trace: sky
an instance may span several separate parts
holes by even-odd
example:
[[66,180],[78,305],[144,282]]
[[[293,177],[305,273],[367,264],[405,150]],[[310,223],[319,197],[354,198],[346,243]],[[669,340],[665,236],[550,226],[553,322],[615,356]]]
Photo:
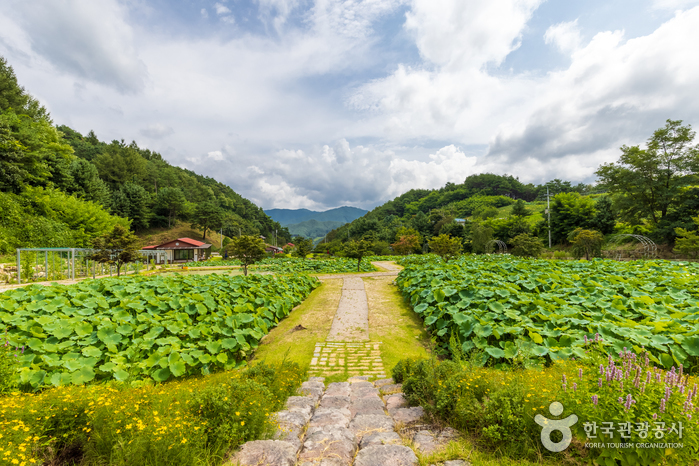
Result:
[[0,52],[14,68],[21,84],[48,108],[56,125],[64,124],[84,134],[93,129],[100,140],[131,140],[160,154],[171,163],[217,179],[263,208],[305,208],[321,210],[347,205],[370,209],[413,188],[439,188],[448,182],[461,183],[467,176],[479,173],[511,174],[526,183],[541,183],[555,178],[592,184],[598,165],[618,160],[621,145],[641,145],[668,119],[699,125],[699,59],[699,0],[322,0],[3,0],[0,4]]

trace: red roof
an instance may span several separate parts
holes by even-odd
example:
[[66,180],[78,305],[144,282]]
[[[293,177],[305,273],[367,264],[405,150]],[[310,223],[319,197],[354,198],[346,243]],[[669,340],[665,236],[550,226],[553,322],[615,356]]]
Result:
[[157,245],[154,245],[150,246],[146,246],[141,249],[145,249],[144,250],[154,249],[158,246]]
[[207,244],[206,243],[188,238],[184,237],[186,238],[178,238],[177,240],[182,242],[186,242],[195,246],[201,246],[205,244]]

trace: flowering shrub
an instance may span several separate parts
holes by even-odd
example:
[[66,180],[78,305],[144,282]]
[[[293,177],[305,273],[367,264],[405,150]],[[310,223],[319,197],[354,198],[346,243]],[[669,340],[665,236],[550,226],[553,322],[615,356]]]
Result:
[[[588,452],[602,463],[606,459],[612,459],[625,464],[659,464],[669,455],[676,464],[691,464],[699,453],[699,432],[697,398],[697,383],[691,380],[680,363],[678,370],[674,366],[668,371],[658,368],[651,364],[648,353],[644,351],[639,355],[625,348],[616,359],[610,354],[605,357],[599,347],[593,344],[589,356],[582,361],[573,374],[562,374],[560,402],[578,416],[579,422],[573,426],[574,433],[583,441],[591,444],[600,443],[623,443],[634,444],[634,448],[619,450],[604,448],[593,448]],[[639,448],[635,445],[648,443],[681,444],[679,448]]]
[[174,465],[221,464],[227,452],[241,443],[263,437],[274,430],[271,413],[282,408],[286,400],[301,383],[303,375],[296,364],[287,363],[275,369],[259,365],[243,371],[231,371],[157,385],[146,385],[136,389],[115,382],[83,386],[64,386],[33,394],[16,392],[0,397],[0,465],[81,464],[135,465],[140,464]]
[[[617,358],[603,354],[602,341],[588,342],[586,355],[584,359],[555,361],[549,367],[519,370],[484,367],[465,361],[407,360],[399,362],[394,370],[394,380],[403,382],[403,392],[412,405],[421,404],[429,414],[471,435],[482,447],[511,457],[535,460],[544,456],[574,464],[653,465],[657,464],[690,465],[699,457],[699,431],[697,407],[697,386],[695,378],[685,374],[682,366],[665,370],[653,366],[646,352],[639,355],[624,349]],[[548,407],[557,400],[564,408],[561,419],[575,414],[578,420],[572,427],[572,443],[563,451],[555,454],[544,449],[541,440],[542,427],[533,420],[537,414],[554,419]],[[555,431],[551,437],[553,442],[561,441],[560,432]],[[598,444],[632,444],[621,448]]]
[[13,376],[19,365],[18,358],[24,352],[24,348],[17,348],[11,345],[8,338],[7,329],[5,329],[4,335],[0,336],[0,394],[5,393],[15,386],[14,380]]

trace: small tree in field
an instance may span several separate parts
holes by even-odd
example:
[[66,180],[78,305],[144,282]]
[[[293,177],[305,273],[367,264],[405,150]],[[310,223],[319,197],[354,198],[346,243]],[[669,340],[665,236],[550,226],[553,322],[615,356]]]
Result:
[[309,253],[310,254],[313,249],[313,243],[311,239],[297,238],[293,241],[296,247],[294,254],[295,255],[305,260]]
[[460,254],[463,250],[463,246],[459,238],[453,238],[445,233],[431,239],[428,244],[432,252],[438,255],[446,262]]
[[515,203],[512,208],[511,213],[512,216],[518,216],[523,217],[531,215],[531,211],[528,210],[524,201],[520,199],[515,202]]
[[579,258],[585,256],[585,260],[590,260],[590,257],[597,257],[601,255],[601,248],[604,241],[604,237],[600,232],[593,230],[586,230],[581,228],[577,228],[568,235],[568,240],[573,245],[572,250],[574,257]]
[[357,241],[353,240],[345,244],[344,248],[344,252],[347,257],[352,258],[356,258],[358,261],[358,267],[357,271],[360,272],[360,266],[362,258],[368,253],[370,253],[372,249],[372,242],[365,239]]
[[116,266],[118,278],[120,275],[120,269],[122,265],[144,259],[140,252],[140,239],[124,226],[117,224],[112,231],[96,238],[92,242],[93,248],[98,250],[90,255],[89,259]]
[[419,232],[412,228],[400,227],[396,234],[396,242],[390,245],[393,247],[394,251],[401,255],[406,255],[413,252],[419,248],[421,238]]
[[248,270],[248,266],[257,262],[266,256],[265,245],[263,239],[253,236],[243,235],[236,238],[232,238],[226,249],[229,257],[233,257],[241,261],[243,266],[244,275],[247,276]]
[[685,228],[676,228],[675,231],[678,236],[675,243],[674,251],[696,257],[697,253],[699,252],[699,216],[692,218],[698,229],[694,231],[683,229]]
[[527,234],[521,234],[512,239],[512,243],[514,247],[512,254],[521,257],[538,257],[544,249],[544,246],[541,240],[537,237]]

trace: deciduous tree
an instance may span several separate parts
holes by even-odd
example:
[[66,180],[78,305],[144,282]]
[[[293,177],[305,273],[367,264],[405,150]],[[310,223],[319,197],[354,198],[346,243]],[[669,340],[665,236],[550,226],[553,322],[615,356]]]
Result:
[[257,262],[264,258],[266,254],[264,241],[258,237],[246,235],[232,238],[226,249],[229,257],[233,257],[241,261],[243,267],[244,275],[247,276],[248,270],[248,266]]
[[120,277],[120,269],[122,265],[144,259],[140,252],[140,239],[127,228],[117,224],[111,231],[94,239],[92,245],[97,251],[92,254],[89,258],[98,262],[115,265],[117,270],[117,276]]
[[461,240],[458,238],[453,238],[445,233],[431,239],[428,244],[432,252],[438,255],[446,262],[462,253],[463,247]]
[[699,253],[699,216],[692,218],[697,228],[694,230],[689,230],[682,228],[677,228],[676,231],[677,237],[674,251],[690,255],[694,257]]
[[590,257],[597,257],[601,255],[601,248],[604,241],[604,236],[598,231],[579,228],[569,234],[568,240],[572,245],[572,250],[574,257],[579,258],[584,256],[586,260],[590,260]]
[[512,243],[514,247],[512,251],[513,255],[521,257],[538,257],[544,249],[544,246],[541,240],[537,237],[527,234],[521,234],[512,239]]
[[681,120],[667,120],[665,127],[656,130],[648,141],[646,149],[642,149],[638,146],[621,146],[622,155],[617,163],[604,164],[596,172],[601,182],[606,185],[611,193],[621,195],[615,198],[617,205],[624,220],[637,223],[645,219],[655,225],[666,216],[677,200],[680,188],[695,182],[699,166],[699,150],[691,144],[695,136],[690,125],[683,126]]
[[204,231],[203,235],[203,239],[206,239],[206,234],[209,229],[217,229],[221,227],[224,220],[224,216],[223,212],[215,201],[205,201],[205,202],[198,204],[194,212],[192,226],[194,228],[200,228]]
[[370,252],[372,248],[372,242],[365,239],[359,240],[353,240],[345,244],[344,248],[344,252],[345,256],[350,258],[354,258],[358,260],[358,267],[357,271],[359,272],[362,258]]

